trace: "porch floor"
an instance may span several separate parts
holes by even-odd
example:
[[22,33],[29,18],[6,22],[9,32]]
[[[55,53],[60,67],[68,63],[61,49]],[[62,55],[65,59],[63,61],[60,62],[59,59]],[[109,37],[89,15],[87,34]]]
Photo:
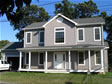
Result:
[[[88,72],[88,70],[73,70],[71,69],[72,70],[65,69],[67,70],[61,70],[57,69],[59,70],[55,69],[47,69],[49,70],[41,69],[20,69],[17,71],[25,71],[38,72],[51,73],[64,73],[77,72]],[[104,72],[104,70],[100,70],[102,69],[98,70],[90,70],[90,72]]]

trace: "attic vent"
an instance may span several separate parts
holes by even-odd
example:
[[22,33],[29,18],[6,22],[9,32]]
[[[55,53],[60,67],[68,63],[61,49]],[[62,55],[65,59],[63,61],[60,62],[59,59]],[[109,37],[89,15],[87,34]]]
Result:
[[60,23],[63,22],[63,18],[61,17],[59,17],[55,20]]

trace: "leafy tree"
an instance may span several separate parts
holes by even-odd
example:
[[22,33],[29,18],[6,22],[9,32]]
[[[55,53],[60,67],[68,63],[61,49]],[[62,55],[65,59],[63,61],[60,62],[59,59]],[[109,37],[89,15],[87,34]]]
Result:
[[67,17],[72,19],[73,17],[74,19],[73,8],[73,4],[67,0],[64,0],[60,3],[55,4],[55,14],[61,13]]
[[63,0],[61,3],[55,4],[55,14],[60,13],[61,13],[69,18],[73,19],[74,18],[80,18],[91,17],[95,14],[98,14],[99,12],[98,8],[97,7],[96,3],[95,3],[91,0],[83,2],[85,3],[73,4],[67,0]]
[[[23,5],[26,5],[29,6],[32,0],[0,0],[0,15],[3,15],[6,14],[7,17],[8,18],[8,20],[13,20],[13,21],[16,21],[18,19],[18,20],[21,19],[22,15],[21,15],[21,12],[19,12],[23,6]],[[17,19],[14,19],[14,18],[17,18]],[[15,8],[17,9],[15,10]],[[21,17],[20,17],[21,16]]]
[[1,40],[0,43],[0,49],[9,43],[9,41],[7,40]]
[[85,1],[84,3],[74,4],[74,10],[75,18],[80,18],[91,17],[95,14],[98,14],[99,12],[98,8],[96,4],[97,3],[95,3],[91,0],[90,0],[87,2]]
[[112,71],[112,15],[110,16],[108,16],[106,12],[101,12],[100,16],[102,16],[105,20],[104,30],[107,34],[107,36],[106,41],[107,41],[109,45],[108,56],[109,66],[109,70]]
[[109,60],[109,70],[111,70],[112,72],[112,15],[110,16],[103,17],[105,18],[105,24],[106,22],[104,29],[107,33],[107,37],[106,40],[108,41],[109,47],[108,55],[109,57],[108,56]]
[[48,20],[50,17],[47,12],[46,12],[44,8],[36,6],[37,5],[32,5],[30,6],[25,6],[21,11],[23,18],[21,18],[21,19],[17,21],[12,21],[14,20],[10,21],[10,22],[13,27],[14,25],[14,29],[17,30],[19,30],[19,33],[16,34],[16,36],[19,40],[23,40],[23,31],[21,31],[22,29],[28,25],[29,25],[34,22],[48,21]]
[[[0,49],[9,43],[9,41],[7,40],[1,40],[0,43]],[[0,52],[0,60],[1,58],[1,50]]]

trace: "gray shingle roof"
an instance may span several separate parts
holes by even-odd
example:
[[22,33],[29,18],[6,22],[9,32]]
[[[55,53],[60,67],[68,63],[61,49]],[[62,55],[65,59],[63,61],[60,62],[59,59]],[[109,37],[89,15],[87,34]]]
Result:
[[[101,17],[94,17],[90,18],[85,18],[75,19],[71,19],[80,25],[82,24],[86,25],[84,24],[93,24],[96,23],[96,24],[100,23],[98,24],[103,23],[104,25],[105,22],[103,18]],[[23,30],[32,29],[41,29],[42,27],[47,21],[45,22],[39,22],[31,23],[33,24],[26,26],[28,27],[23,28]]]
[[107,40],[106,42],[105,40],[104,45],[107,47],[109,47]]
[[82,48],[102,48],[106,46],[107,47],[108,47],[108,43],[106,42],[105,41],[105,46],[99,45],[85,44],[76,45],[72,45],[66,46],[68,45],[64,46],[43,46],[37,47],[33,46],[28,48],[23,48],[23,44],[25,43],[22,42],[14,42],[10,43],[3,47],[1,50],[8,50],[12,49],[16,50],[17,49],[22,50],[31,49],[35,48],[33,49],[60,49],[64,48],[62,49],[71,48],[76,48],[74,49],[79,48],[79,49]]
[[2,50],[15,49],[16,50],[18,48],[23,48],[23,42],[12,42],[8,44],[1,49]]
[[90,18],[83,18],[77,19],[73,19],[73,21],[77,22],[79,24],[92,23],[104,23],[105,22],[103,18],[101,17],[94,17]]
[[32,23],[33,24],[26,26],[24,29],[23,27],[23,31],[25,29],[29,29],[34,28],[38,29],[42,28],[42,26],[47,22],[36,22]]
[[91,49],[89,48],[93,49],[96,48],[94,49],[98,48],[96,49],[100,48],[98,49],[103,48],[105,48],[105,46],[99,45],[86,44],[82,44],[80,45],[76,45],[62,46],[41,46],[37,47],[35,46],[24,48],[19,48],[16,50],[53,50],[57,49],[55,50],[60,49],[64,49],[62,50],[67,49],[83,49],[81,48],[85,49],[89,49],[87,48]]

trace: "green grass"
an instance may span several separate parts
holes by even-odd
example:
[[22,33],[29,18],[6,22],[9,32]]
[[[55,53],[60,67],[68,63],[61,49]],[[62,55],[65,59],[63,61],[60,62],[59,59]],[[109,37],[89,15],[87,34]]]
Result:
[[0,75],[0,81],[5,82],[15,83],[20,84],[112,84],[112,73],[109,73],[111,72],[104,74],[106,75],[101,74],[103,75],[99,74],[93,74],[90,76],[89,76],[86,74],[78,73],[62,74],[58,73],[60,74],[41,73],[31,72],[6,72],[1,74]]

